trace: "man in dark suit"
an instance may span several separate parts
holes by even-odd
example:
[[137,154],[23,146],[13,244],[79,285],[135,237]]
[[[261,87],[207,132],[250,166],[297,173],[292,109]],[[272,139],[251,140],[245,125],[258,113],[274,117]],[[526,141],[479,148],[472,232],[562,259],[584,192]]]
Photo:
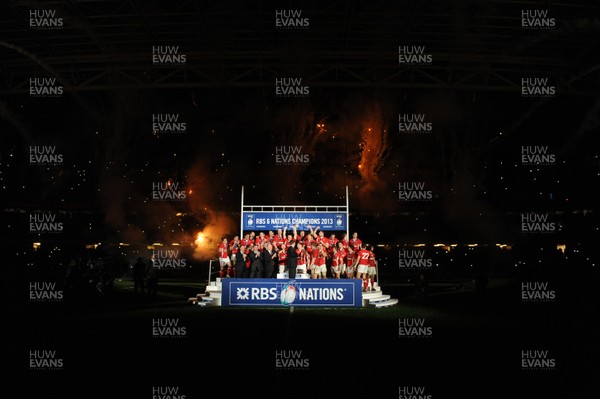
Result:
[[242,245],[239,249],[239,250],[235,255],[235,274],[236,278],[244,278],[245,266],[247,258],[246,250],[246,246]]
[[249,254],[251,262],[250,271],[250,278],[261,278],[263,274],[263,264],[262,259],[263,257],[261,252],[259,249],[258,245],[254,245],[251,250]]
[[274,257],[276,256],[276,252],[274,251],[271,243],[267,243],[263,252],[263,256],[264,278],[272,278],[274,273]]
[[292,279],[296,277],[296,271],[298,258],[298,254],[296,252],[296,247],[295,249],[296,244],[295,240],[291,240],[288,244],[289,246],[287,250],[287,256],[288,268],[289,278]]

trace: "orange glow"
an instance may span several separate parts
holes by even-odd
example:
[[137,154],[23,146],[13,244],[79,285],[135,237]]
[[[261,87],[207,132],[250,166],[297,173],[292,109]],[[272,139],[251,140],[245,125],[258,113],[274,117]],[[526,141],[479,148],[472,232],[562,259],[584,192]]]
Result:
[[204,240],[204,236],[201,231],[197,235],[195,242],[196,245],[201,245]]

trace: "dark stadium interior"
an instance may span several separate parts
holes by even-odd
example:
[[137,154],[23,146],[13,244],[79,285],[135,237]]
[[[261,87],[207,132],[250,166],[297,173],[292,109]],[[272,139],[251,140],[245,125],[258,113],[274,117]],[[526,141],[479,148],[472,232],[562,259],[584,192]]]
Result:
[[[598,305],[600,221],[600,5],[595,2],[509,1],[309,1],[7,0],[0,5],[0,185],[2,204],[3,311],[8,383],[22,398],[153,398],[153,386],[177,386],[186,398],[283,397],[402,398],[399,387],[425,386],[427,394],[415,399],[504,397],[597,398],[599,315]],[[240,234],[242,185],[245,204],[302,205],[344,205],[348,186],[349,231],[375,247],[379,285],[399,303],[383,309],[232,308],[191,306],[187,299],[205,291],[221,238]],[[155,247],[179,251],[187,267],[161,271],[157,298],[142,298],[133,293],[132,267],[138,256],[148,257]],[[294,372],[273,369],[274,351],[301,349],[311,368]],[[153,318],[177,318],[188,330],[182,339],[155,339],[150,332]],[[41,349],[57,350],[66,365],[60,370],[30,370],[28,352]],[[522,350],[549,350],[558,364],[552,370],[522,370]],[[399,338],[398,322],[419,317],[435,330],[432,337]],[[30,301],[31,282],[53,282],[64,295],[59,302]],[[546,283],[557,296],[550,301],[522,301],[525,282]],[[154,185],[168,181],[183,186],[185,201],[155,201]],[[279,95],[279,78],[301,79],[304,95]],[[33,215],[50,215],[61,227],[52,231],[31,231]],[[179,134],[156,131],[157,114],[185,123]],[[401,122],[421,116],[431,129],[425,133],[403,133]],[[403,200],[406,185],[417,183],[431,196],[422,201]],[[294,148],[309,161],[279,164],[280,148]],[[416,49],[431,57],[418,65],[402,64],[402,53]],[[406,251],[431,262],[425,270],[403,264]],[[160,64],[155,48],[174,50],[180,61]],[[535,79],[546,94],[523,95],[527,79]],[[290,30],[277,24],[291,10],[300,26]],[[523,155],[541,151],[551,158],[527,164]],[[47,148],[60,158],[46,162],[32,156]],[[524,27],[525,23],[552,19],[551,27]],[[41,90],[61,88],[57,94],[32,95],[34,86]],[[88,265],[73,278],[72,261]],[[427,283],[427,294],[416,291],[421,274]],[[32,19],[41,23],[61,21],[56,27],[32,26]],[[527,223],[526,216],[542,217],[541,224]]]

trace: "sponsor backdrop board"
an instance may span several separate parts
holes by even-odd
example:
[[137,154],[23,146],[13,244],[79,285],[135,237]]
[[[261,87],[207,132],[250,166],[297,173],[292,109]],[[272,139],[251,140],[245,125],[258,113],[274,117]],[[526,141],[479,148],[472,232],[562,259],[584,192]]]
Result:
[[329,231],[344,231],[347,227],[347,212],[253,212],[244,212],[243,223],[243,230],[254,230],[254,231],[283,229],[287,227],[291,233],[294,224],[298,224],[298,230],[309,230],[308,226],[315,228],[318,226],[320,230]]
[[274,306],[278,307],[293,306],[318,307],[362,307],[362,301],[361,280],[355,279],[341,280],[337,279],[307,280],[255,279],[224,279],[222,283],[222,297],[221,302],[222,306]]

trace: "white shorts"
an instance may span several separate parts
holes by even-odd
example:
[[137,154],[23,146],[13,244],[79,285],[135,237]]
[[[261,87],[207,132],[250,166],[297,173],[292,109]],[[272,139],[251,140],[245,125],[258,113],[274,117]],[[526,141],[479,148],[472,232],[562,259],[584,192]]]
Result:
[[357,269],[357,273],[358,273],[362,274],[367,273],[368,269],[368,265],[361,265],[359,264]]
[[325,275],[327,271],[326,265],[313,265],[313,273],[317,274],[321,273],[319,274]]
[[219,263],[221,267],[226,265],[231,266],[231,262],[229,257],[225,257],[227,258],[219,258]]
[[341,272],[341,267],[339,266],[333,266],[331,267],[331,271],[333,274],[337,274]]
[[355,267],[353,266],[346,266],[345,270],[346,274],[354,274],[355,270]]
[[306,268],[306,264],[298,264],[296,270],[297,273],[301,273],[305,274],[307,270]]
[[367,272],[369,276],[373,276],[377,274],[376,271],[377,273],[377,268],[373,266],[369,266]]

